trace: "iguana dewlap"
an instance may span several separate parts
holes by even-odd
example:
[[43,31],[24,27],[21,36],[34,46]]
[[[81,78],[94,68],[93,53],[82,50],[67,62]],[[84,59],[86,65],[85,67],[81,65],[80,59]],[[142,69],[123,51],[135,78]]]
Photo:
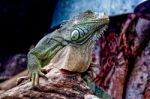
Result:
[[92,43],[94,42],[89,42],[87,43],[88,45],[89,46],[85,45],[77,47],[79,46],[77,46],[73,47],[75,46],[67,46],[60,50],[53,58],[50,62],[51,67],[57,68],[60,69],[64,69],[69,71],[78,72],[85,72],[88,68],[90,65],[92,57],[91,53],[92,51]]

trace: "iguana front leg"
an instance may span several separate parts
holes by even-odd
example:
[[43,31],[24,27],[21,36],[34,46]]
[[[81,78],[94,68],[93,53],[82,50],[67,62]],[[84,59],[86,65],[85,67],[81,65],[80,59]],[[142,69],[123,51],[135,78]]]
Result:
[[27,65],[29,74],[28,75],[32,82],[32,86],[36,86],[39,85],[39,76],[41,76],[45,78],[47,78],[43,72],[45,71],[45,70],[41,68],[48,64],[53,57],[62,47],[58,41],[47,37],[50,35],[48,35],[40,41],[35,48],[31,49],[30,52],[29,51],[27,58],[28,56],[28,63]]
[[28,66],[27,70],[28,68],[28,76],[24,76],[17,79],[17,84],[19,84],[23,81],[30,78],[30,79],[32,82],[32,86],[34,87],[38,85],[39,85],[39,76],[41,76],[45,78],[47,78],[43,72],[46,70],[42,69],[42,64],[43,66],[41,59],[41,57],[47,56],[45,55],[48,54],[48,53],[49,52],[42,49],[46,49],[41,46],[38,46],[38,47],[31,49],[27,56],[28,60],[27,68]]
[[41,68],[41,63],[37,56],[35,56],[37,55],[33,53],[34,51],[35,50],[31,51],[32,52],[28,53],[28,72],[29,72],[28,76],[31,80],[32,82],[32,86],[36,86],[39,85],[39,76],[41,76],[45,77],[45,75],[42,71],[44,70]]

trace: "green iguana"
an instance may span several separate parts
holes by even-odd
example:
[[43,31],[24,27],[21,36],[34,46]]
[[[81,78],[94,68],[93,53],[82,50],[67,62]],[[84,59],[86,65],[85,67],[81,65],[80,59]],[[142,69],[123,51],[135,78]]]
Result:
[[[92,46],[93,46],[96,39],[98,39],[107,27],[109,20],[108,16],[104,14],[101,14],[95,13],[91,11],[87,11],[75,17],[74,17],[65,24],[60,27],[62,28],[60,28],[49,34],[48,34],[41,39],[35,47],[36,48],[31,49],[28,54],[28,66],[29,78],[31,78],[32,83],[33,87],[39,85],[39,76],[44,76],[43,70],[42,68],[50,62],[51,63],[56,63],[56,68],[63,69],[75,72],[85,72],[88,68],[89,67],[91,62],[91,58]],[[67,56],[67,58],[65,57],[63,56]]]

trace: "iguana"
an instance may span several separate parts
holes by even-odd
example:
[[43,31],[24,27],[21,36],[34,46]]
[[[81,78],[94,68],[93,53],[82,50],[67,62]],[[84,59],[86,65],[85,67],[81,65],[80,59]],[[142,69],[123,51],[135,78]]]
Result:
[[[28,65],[27,63],[28,68],[29,76],[31,79],[33,87],[39,85],[39,76],[44,76],[43,70],[42,68],[50,62],[53,63],[61,63],[55,67],[61,69],[64,69],[69,71],[78,72],[83,72],[87,70],[91,62],[91,58],[92,46],[93,46],[96,39],[98,39],[107,27],[109,20],[108,16],[104,14],[100,14],[87,10],[89,11],[87,11],[76,16],[64,24],[58,29],[53,32],[48,34],[42,38],[34,48],[30,50],[27,56],[28,58]],[[63,58],[63,56],[67,56],[67,60]]]

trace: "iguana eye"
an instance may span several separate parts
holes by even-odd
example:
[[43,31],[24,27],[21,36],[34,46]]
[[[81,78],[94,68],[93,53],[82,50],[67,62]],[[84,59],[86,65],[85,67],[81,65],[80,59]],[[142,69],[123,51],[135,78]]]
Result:
[[74,30],[71,34],[71,39],[74,40],[78,40],[80,35],[78,30]]

